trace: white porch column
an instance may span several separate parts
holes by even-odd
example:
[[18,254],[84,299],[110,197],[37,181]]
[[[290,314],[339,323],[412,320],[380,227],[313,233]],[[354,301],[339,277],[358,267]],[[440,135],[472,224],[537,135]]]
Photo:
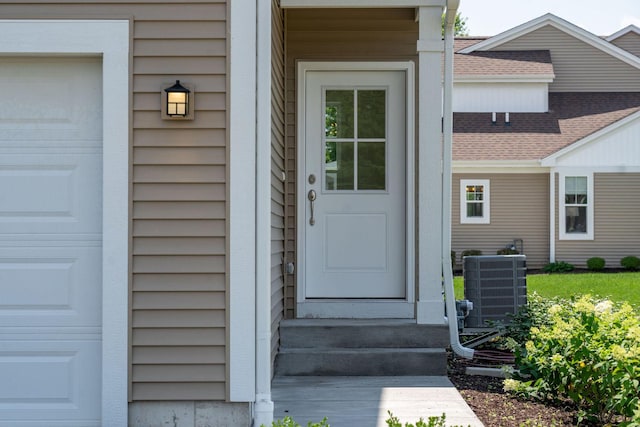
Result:
[[419,153],[418,174],[418,259],[419,269],[418,296],[416,304],[416,316],[418,324],[444,324],[444,307],[442,293],[442,234],[440,228],[442,221],[442,83],[442,55],[444,48],[441,32],[442,7],[419,7],[419,39],[417,43],[417,49],[419,56],[418,91],[418,149]]

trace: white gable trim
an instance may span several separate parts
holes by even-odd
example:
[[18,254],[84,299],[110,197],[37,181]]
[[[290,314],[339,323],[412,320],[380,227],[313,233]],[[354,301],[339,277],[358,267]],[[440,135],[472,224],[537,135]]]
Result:
[[533,74],[529,75],[525,74],[503,75],[475,75],[471,74],[467,75],[463,74],[459,74],[454,77],[454,83],[531,83],[552,83],[555,77],[555,74]]
[[459,52],[464,54],[476,51],[483,51],[490,50],[508,42],[523,36],[545,26],[550,25],[626,63],[635,67],[640,68],[640,58],[620,48],[567,21],[552,14],[545,14],[545,15],[513,28],[495,36],[461,50]]
[[411,8],[425,6],[431,6],[444,7],[446,4],[446,0],[281,0],[281,7],[284,8]]
[[631,32],[635,33],[639,35],[640,35],[640,28],[634,25],[630,25],[626,27],[607,37],[606,40],[610,42],[619,38]]
[[0,53],[5,54],[102,55],[103,107],[103,212],[109,212],[103,216],[102,275],[102,426],[123,426],[128,424],[128,324],[129,184],[129,45],[129,20],[1,20],[0,25]]
[[541,165],[547,167],[552,167],[556,166],[559,159],[584,146],[595,141],[636,120],[640,119],[640,111],[639,111],[616,122],[586,137],[581,139],[543,159],[540,162]]

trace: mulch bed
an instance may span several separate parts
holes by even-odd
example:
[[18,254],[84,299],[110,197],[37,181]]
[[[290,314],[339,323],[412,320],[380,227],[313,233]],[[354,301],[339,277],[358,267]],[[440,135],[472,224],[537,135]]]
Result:
[[576,412],[573,408],[554,407],[535,402],[520,400],[504,392],[502,384],[503,379],[491,377],[474,375],[467,375],[465,371],[467,366],[481,366],[485,367],[491,365],[484,361],[478,363],[451,356],[449,366],[449,378],[456,387],[469,406],[483,423],[487,427],[518,427],[522,425],[529,427],[563,427],[576,425]]

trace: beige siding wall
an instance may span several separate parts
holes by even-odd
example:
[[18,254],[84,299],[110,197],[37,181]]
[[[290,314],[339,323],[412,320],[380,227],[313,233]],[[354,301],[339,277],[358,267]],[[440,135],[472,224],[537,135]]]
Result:
[[[457,268],[461,268],[461,254],[463,250],[478,249],[485,255],[495,255],[497,250],[502,249],[516,238],[523,239],[524,252],[527,257],[527,267],[537,269],[545,265],[549,259],[549,174],[454,174],[452,184],[452,250],[456,252]],[[460,224],[460,183],[461,179],[486,179],[490,181],[490,224]]]
[[[558,235],[556,231],[556,260],[569,262],[578,267],[586,268],[586,260],[591,257],[603,257],[606,261],[606,268],[620,268],[620,259],[629,255],[640,256],[640,199],[635,196],[640,185],[640,173],[595,173],[594,178],[594,241],[577,241],[557,240]],[[559,218],[556,214],[556,225]]]
[[[73,0],[62,2],[43,0],[26,2],[0,1],[0,18],[56,18],[87,19],[132,18],[132,153],[131,174],[132,178],[131,339],[131,400],[224,400],[226,395],[226,279],[227,212],[226,60],[226,1],[196,1],[188,4],[166,1]],[[196,87],[195,121],[161,121],[160,116],[160,91],[177,78]]]
[[640,35],[634,32],[630,32],[612,41],[611,43],[635,55],[640,57]]
[[[295,73],[297,60],[350,61],[379,60],[417,60],[416,47],[418,32],[414,9],[342,9],[338,11],[327,9],[286,10],[286,76],[286,135],[287,182],[286,229],[287,261],[296,261],[296,138],[296,88]],[[286,287],[286,316],[291,319],[294,315],[296,276],[287,276]]]
[[551,92],[591,92],[606,91],[633,92],[640,91],[640,70],[617,59],[551,26],[546,26],[500,46],[495,50],[528,50],[541,49],[550,50],[555,74],[555,79],[549,88]]
[[279,7],[277,0],[272,0],[272,179],[272,216],[271,221],[272,243],[272,278],[272,322],[271,326],[272,334],[272,360],[276,359],[279,343],[279,324],[284,314],[284,280],[282,266],[285,255],[284,241],[285,229],[285,182],[282,178],[282,174],[285,170],[285,104],[284,49],[284,26],[283,13]]

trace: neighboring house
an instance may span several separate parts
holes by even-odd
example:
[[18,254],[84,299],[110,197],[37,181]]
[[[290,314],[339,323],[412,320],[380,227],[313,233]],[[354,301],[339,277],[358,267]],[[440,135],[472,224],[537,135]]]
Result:
[[[284,317],[406,317],[408,323],[441,326],[445,323],[441,290],[443,245],[442,113],[440,69],[454,55],[441,39],[441,13],[455,16],[458,0],[434,0],[128,1],[0,1],[0,8],[0,368],[0,426],[245,425],[269,423],[274,411],[270,391],[273,361],[279,349],[279,324]],[[180,116],[180,108],[165,90],[177,82],[190,91],[188,110]],[[445,85],[444,133],[451,129],[450,86]]]
[[629,255],[640,256],[640,202],[633,196],[640,185],[640,52],[640,31],[632,25],[604,40],[556,16],[545,15],[493,37],[456,39],[454,91],[454,108],[452,247],[459,259],[463,250],[478,249],[488,256],[509,245],[524,248],[529,268],[540,268],[551,261],[566,261],[585,268],[588,257],[604,257],[608,267],[619,267],[620,258]]

